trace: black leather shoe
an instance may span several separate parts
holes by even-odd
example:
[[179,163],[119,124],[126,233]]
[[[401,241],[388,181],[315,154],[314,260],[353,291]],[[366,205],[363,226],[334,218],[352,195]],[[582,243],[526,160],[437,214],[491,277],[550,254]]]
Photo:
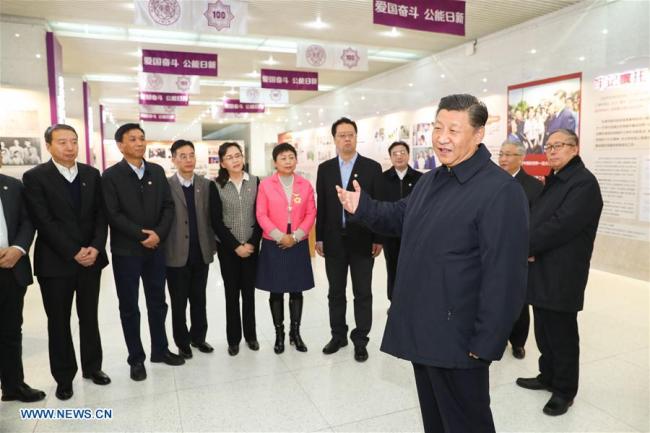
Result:
[[516,384],[521,387],[526,389],[535,390],[547,390],[548,386],[542,383],[537,376],[533,378],[516,378]]
[[259,342],[256,340],[250,340],[252,341],[247,341],[247,346],[248,346],[250,350],[257,351],[259,350],[260,346],[259,347]]
[[167,350],[162,356],[151,357],[151,363],[164,363],[168,365],[175,366],[184,365],[185,361],[182,357]]
[[368,358],[369,355],[365,346],[355,346],[354,352],[354,359],[358,362],[365,362]]
[[70,399],[73,395],[73,392],[72,383],[68,383],[64,384],[61,384],[57,385],[56,394],[55,392],[56,397],[60,400],[66,400]]
[[348,343],[347,339],[343,340],[332,338],[326,345],[322,350],[324,354],[331,354],[336,353],[339,349],[348,345]]
[[522,359],[525,357],[526,351],[525,353],[525,348],[520,346],[513,346],[512,348],[512,352],[513,356],[517,359]]
[[31,388],[30,386],[25,383],[22,383],[12,392],[3,393],[1,400],[4,401],[19,401],[27,403],[40,401],[44,399],[46,395],[43,391],[36,389]]
[[189,346],[185,346],[187,347],[179,347],[179,356],[180,356],[185,359],[191,359],[193,356],[192,351]]
[[229,345],[228,348],[228,354],[231,356],[236,356],[239,352],[239,346],[238,344],[236,345]]
[[146,379],[147,375],[146,370],[143,363],[139,363],[139,364],[132,365],[130,368],[130,376],[132,380],[137,381],[142,381]]
[[103,371],[99,370],[89,375],[84,374],[83,377],[87,379],[92,379],[93,383],[99,385],[107,385],[111,383],[111,381],[110,377],[106,375]]
[[567,412],[569,408],[573,403],[573,400],[569,400],[554,393],[543,409],[544,413],[551,416],[556,416],[561,415]]
[[214,349],[211,345],[204,341],[205,342],[197,343],[192,343],[192,346],[198,348],[199,351],[203,353],[210,353],[214,351]]

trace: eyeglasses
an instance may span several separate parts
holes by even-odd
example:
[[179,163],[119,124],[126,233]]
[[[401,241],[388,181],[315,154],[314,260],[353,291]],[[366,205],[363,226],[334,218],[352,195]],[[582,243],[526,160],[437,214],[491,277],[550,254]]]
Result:
[[405,150],[398,150],[391,152],[391,155],[394,156],[401,156],[406,155],[409,153]]
[[232,155],[228,155],[223,157],[223,161],[227,161],[238,160],[242,158],[244,156],[240,153],[239,153]]
[[521,156],[521,154],[517,153],[511,153],[503,152],[499,152],[498,155],[500,157],[508,157]]
[[195,158],[195,154],[193,153],[189,154],[181,154],[177,156],[177,158],[183,161],[196,159]]
[[573,143],[560,142],[556,142],[554,143],[547,143],[545,146],[544,151],[547,153],[557,150],[559,150],[566,146],[572,146],[570,147],[577,146]]
[[336,134],[336,138],[341,139],[348,139],[354,138],[356,134],[354,133],[344,133],[340,134]]

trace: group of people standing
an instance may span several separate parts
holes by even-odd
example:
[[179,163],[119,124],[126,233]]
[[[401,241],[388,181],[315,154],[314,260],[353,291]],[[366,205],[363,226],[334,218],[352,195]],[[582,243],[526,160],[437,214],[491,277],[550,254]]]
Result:
[[[553,391],[543,412],[555,416],[566,412],[577,392],[579,354],[577,312],[582,309],[590,258],[602,204],[597,181],[578,157],[579,141],[574,131],[561,129],[550,135],[545,150],[552,171],[543,186],[520,170],[525,150],[520,143],[504,143],[499,155],[500,169],[482,142],[488,115],[485,105],[472,95],[459,94],[441,98],[433,125],[432,146],[441,166],[424,175],[409,167],[409,146],[398,140],[388,148],[393,167],[383,173],[378,163],[357,153],[357,125],[345,117],[331,125],[337,156],[318,165],[315,199],[311,184],[296,173],[297,153],[291,144],[281,143],[272,150],[276,172],[262,181],[244,170],[243,149],[234,141],[219,146],[220,170],[215,182],[194,174],[196,161],[194,145],[182,139],[172,143],[171,154],[177,172],[167,179],[161,166],[144,161],[145,133],[138,123],[119,126],[114,137],[124,159],[102,173],[77,161],[77,134],[69,125],[52,125],[44,135],[52,159],[24,173],[23,183],[0,174],[0,354],[2,400],[39,401],[46,395],[24,383],[21,358],[22,299],[32,278],[28,252],[37,230],[34,271],[39,281],[48,322],[50,369],[57,383],[56,396],[63,401],[72,397],[77,364],[70,329],[70,313],[75,295],[80,327],[82,376],[101,386],[111,382],[102,369],[102,352],[97,317],[101,270],[109,264],[105,244],[110,226],[112,265],[132,380],[146,380],[145,353],[140,336],[139,285],[142,280],[151,337],[150,361],[176,366],[193,357],[192,347],[208,354],[215,349],[207,342],[206,288],[209,264],[217,252],[225,289],[228,354],[236,356],[243,336],[249,349],[259,350],[255,320],[254,288],[268,291],[271,315],[276,334],[273,350],[279,354],[285,350],[284,293],[289,293],[289,342],[301,353],[308,349],[300,334],[304,291],[315,287],[307,239],[316,224],[316,252],[325,258],[331,338],[321,351],[332,355],[353,341],[355,361],[366,362],[368,337],[372,324],[372,272],[375,258],[384,250],[388,274],[388,297],[391,301],[381,351],[412,362],[426,432],[494,432],[489,395],[489,364],[501,358],[510,335],[514,357],[523,358],[529,304],[534,305],[536,341],[540,350],[540,376],[516,380],[523,388]],[[171,298],[173,335],[179,354],[170,352],[164,324],[167,312],[165,282]],[[346,287],[348,271],[352,281],[355,328],[348,333]],[[186,311],[189,301],[191,326],[187,328]]]

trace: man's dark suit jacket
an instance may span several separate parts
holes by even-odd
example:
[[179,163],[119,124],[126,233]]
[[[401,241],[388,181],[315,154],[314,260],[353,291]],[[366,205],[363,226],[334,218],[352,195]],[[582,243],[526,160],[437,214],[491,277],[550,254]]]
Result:
[[532,206],[530,224],[530,247],[529,256],[535,256],[535,261],[528,264],[528,292],[527,303],[537,307],[553,311],[566,312],[576,312],[583,309],[584,295],[590,268],[590,261],[603,204],[602,196],[597,179],[586,167],[579,156],[575,156],[569,163],[556,174],[548,176],[542,193]]
[[514,177],[521,184],[527,197],[530,207],[533,203],[541,193],[543,189],[544,185],[543,183],[534,177],[526,173],[522,167]]
[[[335,256],[342,252],[344,248],[341,235],[342,231],[342,207],[338,198],[335,185],[341,186],[341,175],[338,156],[319,164],[316,183],[317,199],[316,240],[322,241],[325,255]],[[346,190],[353,191],[353,180],[357,180],[363,190],[375,198],[380,187],[382,170],[378,163],[368,158],[358,155],[352,170]],[[348,222],[346,226],[345,232],[353,251],[348,251],[364,255],[371,255],[373,243],[381,243],[380,237],[374,234],[366,227],[358,223]]]
[[170,230],[174,217],[174,204],[168,181],[162,167],[153,163],[145,162],[145,172],[141,181],[125,159],[106,169],[102,177],[102,188],[104,199],[106,217],[111,228],[111,252],[116,255],[127,256],[144,256],[149,251],[140,242],[146,239],[147,235],[141,231],[144,229],[152,230],[159,236],[162,245]]
[[24,249],[27,254],[20,258],[14,267],[13,272],[17,283],[21,286],[25,287],[31,284],[33,281],[30,262],[28,253],[34,238],[34,228],[29,218],[26,206],[24,200],[24,187],[20,181],[6,175],[0,174],[0,198],[2,202],[4,217],[7,225],[9,246],[16,245]]
[[91,246],[98,250],[99,254],[92,268],[103,269],[108,263],[105,248],[107,233],[107,225],[103,210],[100,175],[98,170],[85,164],[77,163],[81,194],[80,210],[75,209],[68,185],[68,181],[61,175],[51,160],[24,172],[23,178],[26,202],[31,219],[38,232],[34,255],[34,274],[40,277],[62,277],[75,275],[81,266],[73,259],[81,248]]

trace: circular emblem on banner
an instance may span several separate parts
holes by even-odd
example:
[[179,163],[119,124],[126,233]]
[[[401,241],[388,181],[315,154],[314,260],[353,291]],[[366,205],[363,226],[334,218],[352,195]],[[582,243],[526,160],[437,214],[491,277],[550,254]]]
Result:
[[259,100],[259,90],[255,88],[248,88],[246,92],[247,97],[249,102],[258,102]]
[[271,92],[269,94],[270,99],[275,102],[279,102],[282,98],[282,94],[279,90],[275,89],[273,90],[271,90]]
[[163,78],[158,74],[151,74],[147,76],[147,86],[148,90],[158,90],[162,88],[163,84]]
[[218,0],[214,3],[208,3],[207,10],[202,14],[206,17],[208,26],[214,27],[216,30],[220,31],[224,29],[229,29],[231,26],[231,22],[235,19],[235,15],[231,12],[231,7],[220,0]]
[[177,0],[149,0],[149,16],[158,24],[167,26],[176,23],[181,15],[181,6]]
[[307,49],[305,53],[306,59],[310,65],[317,67],[323,65],[327,59],[327,55],[325,49],[320,45],[310,45]]
[[343,65],[350,69],[357,67],[360,60],[360,57],[357,51],[350,47],[342,51],[341,58]]
[[179,76],[177,79],[176,84],[178,89],[182,91],[186,91],[190,89],[191,85],[191,81],[190,77],[186,76]]

